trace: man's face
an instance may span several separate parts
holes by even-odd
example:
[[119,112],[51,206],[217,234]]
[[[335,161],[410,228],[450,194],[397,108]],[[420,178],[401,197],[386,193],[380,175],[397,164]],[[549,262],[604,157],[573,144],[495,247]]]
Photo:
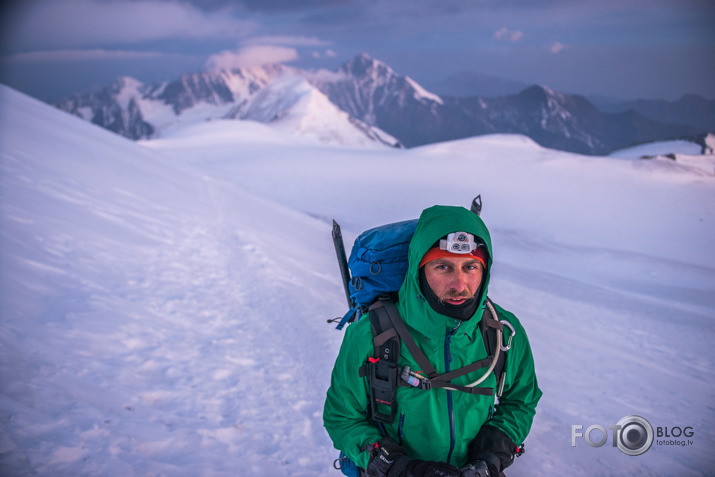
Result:
[[433,260],[423,265],[427,282],[433,292],[440,300],[452,305],[458,305],[475,296],[479,289],[484,271],[480,261],[470,256],[443,257]]

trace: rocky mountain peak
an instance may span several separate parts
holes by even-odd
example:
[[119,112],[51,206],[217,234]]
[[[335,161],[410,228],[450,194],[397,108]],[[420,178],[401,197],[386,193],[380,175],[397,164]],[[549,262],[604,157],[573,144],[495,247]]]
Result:
[[365,53],[363,53],[358,55],[350,61],[343,64],[339,70],[349,76],[356,78],[362,78],[366,77],[373,78],[395,75],[394,71],[384,63],[371,57]]

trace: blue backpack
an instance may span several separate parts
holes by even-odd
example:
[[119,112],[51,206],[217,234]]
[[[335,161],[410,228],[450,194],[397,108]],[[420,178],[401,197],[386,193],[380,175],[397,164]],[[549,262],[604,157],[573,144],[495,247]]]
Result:
[[343,317],[330,320],[332,322],[340,320],[336,327],[339,331],[345,324],[357,320],[379,296],[395,294],[404,280],[408,265],[407,255],[410,241],[416,228],[417,219],[380,226],[363,232],[355,241],[348,261],[346,261],[342,236],[339,225],[333,220],[333,237],[347,298],[349,309]]

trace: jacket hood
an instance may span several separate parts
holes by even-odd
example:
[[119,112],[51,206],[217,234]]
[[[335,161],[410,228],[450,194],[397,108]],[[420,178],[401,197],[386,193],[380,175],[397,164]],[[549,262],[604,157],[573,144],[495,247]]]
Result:
[[488,253],[487,266],[478,297],[478,306],[472,318],[462,324],[460,329],[473,330],[480,320],[485,306],[492,262],[492,247],[490,234],[485,224],[479,216],[463,207],[443,206],[433,206],[422,212],[409,246],[408,257],[409,267],[399,293],[398,306],[404,321],[412,328],[429,337],[443,336],[448,329],[454,329],[460,322],[453,318],[438,313],[431,308],[422,295],[419,284],[419,263],[424,255],[436,241],[453,232],[462,231],[470,233],[485,243]]

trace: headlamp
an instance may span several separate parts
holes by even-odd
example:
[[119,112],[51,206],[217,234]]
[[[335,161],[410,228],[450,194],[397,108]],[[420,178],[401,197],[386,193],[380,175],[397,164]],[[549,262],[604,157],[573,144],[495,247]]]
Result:
[[447,235],[448,238],[440,240],[439,248],[456,254],[468,254],[477,249],[480,245],[475,242],[473,234],[462,232],[455,232]]

